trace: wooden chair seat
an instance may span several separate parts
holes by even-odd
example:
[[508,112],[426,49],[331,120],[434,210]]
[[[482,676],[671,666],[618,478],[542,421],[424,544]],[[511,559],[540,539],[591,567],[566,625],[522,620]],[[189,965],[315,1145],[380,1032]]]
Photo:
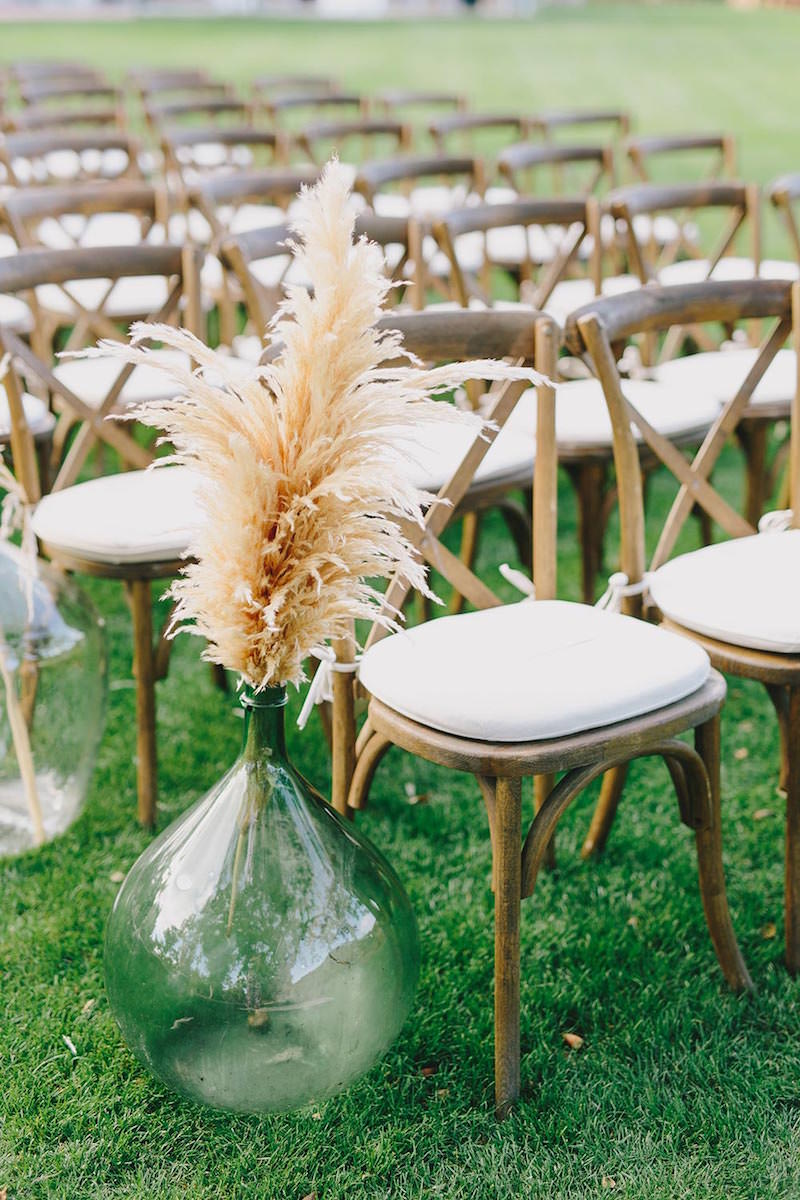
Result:
[[564,737],[625,721],[665,707],[697,692],[707,682],[711,668],[706,653],[694,643],[634,618],[581,604],[558,601],[523,602],[437,619],[379,641],[365,653],[359,675],[368,692],[387,707],[427,727],[464,738],[504,744]]
[[[49,410],[45,402],[39,398],[28,393],[24,393],[21,397],[25,419],[32,436],[36,439],[49,436],[55,427],[55,417]],[[7,443],[11,435],[11,418],[8,398],[4,388],[0,384],[0,442]]]
[[36,243],[52,249],[69,249],[77,245],[88,247],[105,247],[119,245],[139,245],[142,240],[142,219],[133,212],[120,212],[95,213],[87,217],[77,213],[65,215],[59,218],[47,217],[36,226]]
[[[544,309],[559,325],[563,326],[572,312],[592,302],[595,298],[595,286],[590,278],[565,279],[557,283],[552,293],[544,305]],[[622,274],[604,278],[601,285],[603,296],[613,296],[640,288],[640,282],[634,275]]]
[[781,532],[766,532],[713,545],[676,557],[648,577],[651,599],[671,622],[719,641],[753,649],[785,654],[800,655],[800,530],[794,529]]
[[[653,369],[653,376],[657,380],[685,390],[686,396],[713,396],[722,404],[737,391],[756,362],[759,353],[753,348],[742,347],[730,350],[704,351],[665,362]],[[757,384],[748,403],[748,409],[757,414],[768,410],[773,417],[787,416],[796,390],[797,366],[795,353],[787,348],[778,351]]]
[[[623,392],[632,405],[659,433],[675,442],[697,440],[705,434],[719,414],[720,404],[715,394],[705,394],[684,390],[680,385],[631,379],[623,383]],[[556,395],[556,442],[561,452],[572,450],[588,452],[593,449],[607,452],[613,445],[612,424],[600,382],[596,378],[566,382],[559,385]],[[520,429],[536,437],[536,392],[532,389],[521,397],[508,422],[509,429]],[[632,422],[631,427],[638,443],[643,443],[642,435]]]
[[[726,281],[756,278],[755,264],[752,258],[736,256],[724,256],[712,269],[711,262],[704,258],[685,259],[665,266],[658,273],[658,282],[666,286],[702,282],[707,279]],[[764,279],[775,279],[793,281],[800,278],[800,268],[797,262],[786,260],[765,260],[760,263],[757,277]]]
[[[61,360],[53,369],[54,376],[79,396],[91,408],[100,408],[120,371],[119,361],[111,357],[97,357]],[[176,394],[177,388],[163,372],[145,364],[135,366],[123,387],[117,401],[117,408],[124,408],[168,398]],[[188,356],[176,351],[163,350],[162,358],[179,369],[190,370],[191,364]]]
[[176,564],[186,552],[192,529],[202,517],[195,496],[192,474],[184,468],[170,467],[152,471],[138,470],[91,480],[43,497],[35,509],[32,522],[34,531],[49,555],[70,566],[74,562],[130,567],[139,564]]
[[89,149],[79,152],[70,149],[54,150],[43,156],[40,163],[19,159],[14,163],[14,173],[20,186],[34,186],[50,182],[71,183],[87,176],[110,180],[117,179],[130,169],[129,155],[121,148],[104,149]]
[[[411,459],[411,476],[416,486],[436,494],[452,476],[465,456],[475,437],[473,429],[459,429],[443,425],[430,426],[411,435],[404,434],[399,440]],[[525,488],[530,487],[535,453],[535,439],[523,428],[511,428],[507,426],[501,430],[475,472],[470,491],[490,485],[507,488],[516,484]]]

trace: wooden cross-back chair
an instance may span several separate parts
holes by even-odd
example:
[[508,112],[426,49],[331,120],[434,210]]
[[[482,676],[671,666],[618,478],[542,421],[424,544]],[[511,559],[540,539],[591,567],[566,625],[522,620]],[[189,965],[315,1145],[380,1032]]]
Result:
[[124,110],[124,91],[109,82],[83,76],[40,78],[33,80],[20,81],[18,87],[21,101],[26,106],[40,107],[46,105],[62,107],[70,107],[90,103]]
[[235,96],[235,89],[231,82],[216,80],[204,70],[194,69],[167,69],[161,70],[139,71],[129,72],[127,78],[129,84],[135,91],[143,105],[158,97],[170,95],[176,98],[183,97],[231,98]]
[[[538,310],[544,310],[556,286],[576,262],[585,239],[593,226],[590,201],[582,198],[555,197],[551,198],[521,198],[505,202],[470,205],[450,212],[433,222],[432,233],[449,260],[452,297],[466,308],[474,298],[491,305],[493,298],[493,272],[496,267],[512,276],[524,293],[525,301]],[[475,239],[480,247],[480,263],[477,272],[464,263],[462,249],[467,239],[471,239],[467,257],[473,257]],[[600,292],[599,266],[594,264],[592,276],[596,293]]]
[[286,95],[295,92],[307,95],[316,92],[333,94],[342,90],[339,81],[333,77],[317,74],[290,73],[286,74],[264,74],[255,78],[252,83],[253,92],[260,97],[275,95]]
[[198,96],[173,97],[168,99],[150,99],[144,105],[144,112],[149,129],[156,140],[160,139],[164,126],[214,124],[223,127],[227,125],[247,125],[252,123],[253,115],[252,107],[249,102],[226,96]]
[[292,90],[279,93],[259,93],[254,102],[254,112],[264,114],[274,127],[285,127],[291,124],[295,126],[307,123],[311,114],[318,114],[349,111],[351,115],[365,117],[369,115],[369,103],[367,98],[357,93],[336,91],[327,91],[317,88],[303,91]]
[[[207,251],[202,277],[203,293],[218,307],[220,323],[220,339],[223,345],[232,345],[238,333],[237,307],[245,299],[238,283],[220,263],[220,247],[229,236],[271,223],[283,224],[287,211],[302,186],[314,184],[319,174],[319,168],[309,165],[274,167],[209,176],[187,190],[187,215],[189,236],[203,235],[204,231],[196,227],[200,218],[209,234],[195,237]],[[283,269],[274,272],[275,262],[270,262],[264,282],[279,288],[283,279]]]
[[[599,259],[599,206],[594,198],[521,199],[512,204],[470,206],[441,219],[433,229],[451,264],[455,300],[466,306],[476,293],[469,273],[462,268],[462,247],[466,239],[476,236],[485,238],[485,251],[493,262],[491,236],[502,238],[495,248],[506,255],[505,269],[519,279],[519,295],[528,303],[554,317],[570,310],[570,297],[599,295],[603,286],[630,290],[636,282],[622,276],[603,279]],[[584,601],[593,601],[602,564],[605,530],[616,496],[612,485],[613,431],[598,381],[577,377],[573,368],[582,366],[576,359],[561,361],[564,371],[573,370],[556,398],[556,436],[559,459],[573,486],[577,503]],[[695,406],[684,403],[677,388],[661,380],[630,380],[625,384],[632,397],[643,405],[656,428],[677,445],[692,445],[706,432],[718,409],[713,399]],[[576,264],[582,246],[591,238],[591,270],[586,278],[563,279],[569,268]],[[535,406],[522,402],[513,421],[535,438]],[[531,261],[514,267],[514,259],[519,260],[519,238],[509,246],[509,233],[524,234],[528,233],[523,246]],[[539,233],[535,243],[542,263],[534,275],[531,249],[532,233]],[[492,278],[485,278],[478,299],[492,302]],[[655,466],[646,446],[641,447],[646,466]],[[474,548],[476,535],[471,529],[467,548]],[[475,247],[470,244],[466,253],[475,255]],[[512,229],[515,220],[524,228]]]
[[670,183],[675,181],[676,171],[680,165],[681,174],[690,168],[692,178],[707,182],[723,178],[735,178],[737,167],[736,141],[732,135],[724,133],[701,134],[651,134],[628,138],[623,148],[634,177],[643,182],[653,182],[661,166],[670,173]]
[[89,183],[55,187],[17,189],[6,197],[4,208],[6,218],[20,246],[65,249],[92,246],[98,276],[45,280],[35,294],[37,318],[32,338],[40,354],[51,353],[57,330],[70,330],[63,349],[74,350],[91,344],[101,337],[119,337],[132,321],[144,319],[161,308],[170,295],[166,279],[160,270],[151,276],[142,271],[114,277],[114,257],[119,246],[163,240],[168,201],[164,192],[140,181]]
[[[478,611],[434,619],[401,633],[385,637],[374,626],[359,664],[359,686],[369,698],[366,723],[356,739],[352,678],[346,672],[353,659],[352,641],[335,646],[338,670],[333,671],[333,797],[340,811],[363,808],[380,760],[392,745],[475,777],[486,803],[492,847],[495,906],[495,1102],[498,1116],[505,1116],[520,1093],[520,914],[522,897],[530,897],[560,816],[588,784],[615,764],[648,755],[665,759],[677,794],[681,819],[695,834],[702,900],[717,958],[732,988],[750,987],[749,976],[738,949],[727,905],[721,855],[719,772],[719,714],[726,686],[699,648],[648,624],[614,612],[556,601],[557,496],[554,393],[544,384],[537,389],[538,430],[533,488],[533,572],[537,598],[503,605],[491,589],[442,551],[441,535],[489,446],[478,438],[439,494],[452,502],[430,507],[423,531],[411,534],[425,559],[466,593]],[[428,362],[487,355],[529,361],[554,378],[558,335],[550,319],[534,312],[431,312],[387,317],[384,323],[402,329],[407,346]],[[525,384],[512,383],[491,389],[492,412],[501,423],[508,418]],[[529,830],[523,826],[522,779],[534,777],[538,809]],[[408,585],[398,578],[389,585],[386,603],[402,604]],[[678,737],[694,729],[694,749]]]
[[[224,270],[236,283],[236,288],[230,288],[231,295],[240,295],[245,306],[246,324],[241,334],[231,340],[235,355],[254,362],[259,361],[263,352],[265,332],[281,301],[288,283],[307,284],[298,271],[287,243],[293,236],[289,222],[252,229],[224,239],[220,247],[220,259]],[[356,235],[366,237],[382,246],[394,279],[401,284],[408,257],[408,221],[399,217],[380,217],[369,209],[357,215]],[[392,298],[399,298],[403,289],[397,286],[392,293]]]
[[413,284],[411,303],[419,309],[425,306],[427,289],[431,287],[446,298],[449,264],[430,235],[430,224],[436,217],[465,204],[470,197],[479,197],[485,189],[483,161],[472,156],[437,155],[424,156],[408,155],[365,163],[359,168],[353,187],[379,217],[401,218],[407,222],[407,254],[402,265]]
[[[155,822],[157,791],[155,701],[155,682],[166,673],[170,644],[163,634],[153,643],[151,581],[178,573],[198,511],[191,476],[182,467],[146,471],[154,456],[124,426],[107,419],[124,393],[125,385],[141,368],[108,359],[107,392],[101,404],[69,385],[60,371],[6,327],[0,326],[0,353],[9,355],[9,368],[2,383],[10,412],[12,454],[15,472],[33,509],[32,526],[44,553],[63,568],[123,582],[129,598],[133,621],[137,724],[137,784],[139,820],[150,826]],[[33,294],[44,284],[96,278],[100,268],[115,279],[161,273],[170,281],[170,303],[151,316],[168,321],[179,309],[183,326],[198,332],[201,315],[197,250],[165,245],[117,248],[111,256],[93,249],[55,251],[25,250],[13,258],[0,258],[0,292]],[[35,459],[28,398],[33,390],[48,392],[79,425],[56,470],[50,493],[42,497]],[[126,471],[76,483],[90,448],[98,442],[117,454]],[[161,373],[149,368],[163,394],[170,383]]]
[[102,76],[102,72],[86,63],[76,60],[44,59],[40,60],[15,60],[8,64],[8,72],[12,78],[21,82],[28,80],[51,78],[90,77],[97,77]]
[[51,183],[62,184],[66,181],[130,178],[141,178],[138,141],[129,134],[120,130],[99,128],[89,131],[76,129],[44,130],[0,135],[0,162],[5,170],[8,182],[17,187]]
[[411,127],[401,121],[387,117],[366,117],[346,120],[321,120],[310,122],[296,133],[295,142],[300,151],[316,164],[324,164],[335,152],[342,162],[357,163],[406,152],[411,148]]
[[24,108],[4,111],[2,118],[3,129],[14,132],[84,128],[88,129],[105,128],[126,129],[126,120],[124,110],[117,105],[77,105],[65,106],[43,103]]
[[168,126],[162,130],[160,138],[165,170],[169,173],[170,182],[178,193],[179,207],[186,207],[187,189],[207,176],[218,173],[254,169],[287,162],[290,142],[281,132],[256,128],[251,124],[228,126]]
[[577,143],[558,144],[523,141],[507,146],[497,155],[495,166],[498,177],[518,193],[528,195],[542,192],[542,176],[546,178],[546,194],[561,193],[567,188],[573,193],[590,194],[606,191],[613,185],[615,174],[614,150],[610,145]]
[[381,90],[374,98],[376,108],[388,114],[396,114],[411,109],[428,111],[432,109],[452,109],[464,113],[468,107],[468,101],[465,95],[455,92],[433,90],[398,88]]
[[627,111],[614,108],[576,108],[545,111],[534,115],[530,120],[531,128],[543,137],[549,140],[563,131],[571,131],[600,126],[609,129],[612,138],[628,137],[631,126],[631,116]]
[[501,141],[511,142],[524,139],[531,132],[528,118],[516,113],[496,113],[465,111],[445,115],[430,123],[428,131],[439,153],[474,152],[476,148],[476,138],[487,135],[494,143],[498,137]]
[[[624,226],[632,269],[643,282],[672,285],[714,279],[774,278],[788,280],[798,278],[798,263],[761,258],[760,195],[757,186],[725,181],[712,183],[665,186],[657,184],[634,185],[611,193],[606,200],[613,215]],[[657,363],[657,378],[696,393],[712,394],[722,401],[740,370],[744,374],[751,362],[745,353],[731,357],[730,349],[720,350],[721,337],[711,340],[707,326],[686,330],[673,324],[657,346],[655,338],[645,338],[641,344],[646,363]],[[758,521],[770,485],[769,437],[776,420],[787,418],[793,393],[794,361],[790,351],[782,351],[770,375],[756,391],[745,420],[738,424],[737,434],[745,452],[747,465],[746,516],[751,523]],[[723,224],[714,247],[706,254],[697,238],[686,239],[683,232],[688,215],[702,221],[701,213],[716,213],[716,225]],[[677,236],[660,249],[646,234],[662,214],[676,214]],[[700,347],[701,353],[677,358],[688,336]],[[746,254],[734,254],[737,238],[745,241]],[[645,220],[644,238],[639,231],[638,221]]]
[[[796,368],[800,331],[800,283],[757,280],[648,289],[632,304],[624,297],[576,313],[567,331],[567,344],[591,355],[605,391],[617,435],[616,460],[623,533],[621,568],[630,582],[646,581],[650,610],[662,613],[667,625],[702,645],[719,671],[764,682],[778,715],[782,748],[781,781],[787,800],[785,881],[786,959],[793,973],[800,968],[800,617],[800,377]],[[710,322],[724,325],[754,320],[767,327],[751,365],[728,394],[717,418],[692,463],[677,458],[645,428],[644,433],[680,485],[651,555],[645,547],[641,477],[632,450],[630,420],[640,421],[623,399],[616,364],[620,345],[644,331],[662,333],[675,324]],[[792,396],[788,510],[767,522],[767,531],[759,533],[711,486],[711,474],[721,452],[787,339],[793,341],[795,356],[794,392]],[[694,504],[702,505],[730,540],[674,556],[689,513]],[[586,855],[603,846],[610,830],[623,781],[621,774],[604,787],[584,848]],[[636,612],[642,608],[642,597],[631,596],[626,602]]]

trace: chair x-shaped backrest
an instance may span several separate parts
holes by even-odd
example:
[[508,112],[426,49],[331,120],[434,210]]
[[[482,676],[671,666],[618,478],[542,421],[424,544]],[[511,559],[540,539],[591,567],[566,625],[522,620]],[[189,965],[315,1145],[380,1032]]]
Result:
[[[44,358],[13,331],[0,325],[0,356],[9,355],[10,364],[4,383],[9,401],[12,429],[12,451],[18,464],[31,461],[32,443],[21,400],[23,379],[27,390],[47,394],[57,399],[66,419],[80,424],[58,469],[52,490],[58,490],[74,483],[93,445],[99,440],[114,448],[128,465],[145,468],[153,458],[124,427],[106,418],[114,411],[122,391],[135,368],[132,364],[122,364],[100,403],[88,404],[55,374],[49,356]],[[35,306],[36,289],[45,284],[97,278],[103,272],[114,280],[138,276],[163,276],[167,281],[167,300],[157,312],[148,315],[148,319],[161,325],[179,317],[183,325],[196,333],[200,330],[199,254],[193,247],[158,246],[116,247],[112,256],[94,249],[21,251],[17,256],[0,258],[0,293],[23,294]],[[105,336],[108,323],[104,320],[97,329],[97,336]],[[118,326],[108,326],[116,340],[123,340]]]
[[[636,427],[655,458],[666,466],[680,486],[662,529],[649,568],[656,569],[668,559],[693,508],[698,505],[730,536],[745,536],[756,531],[712,485],[711,474],[727,441],[734,434],[754,391],[775,356],[794,331],[795,349],[800,335],[800,285],[782,281],[750,280],[649,288],[590,304],[570,317],[565,332],[567,348],[590,359],[603,388],[612,423],[622,532],[622,569],[632,583],[641,580],[645,570],[643,494],[639,453],[631,425]],[[617,365],[622,345],[635,336],[667,334],[672,327],[713,323],[727,326],[746,321],[763,321],[769,326],[754,362],[735,394],[726,401],[691,462],[674,444],[656,430],[626,398]],[[791,472],[794,504],[800,496],[798,399],[795,395],[793,414]],[[626,604],[635,611],[639,598],[631,596]]]
[[[558,339],[557,328],[550,318],[536,312],[504,311],[440,311],[434,307],[420,312],[384,316],[379,326],[402,331],[405,348],[429,364],[485,358],[506,359],[518,365],[535,366],[550,379],[554,378]],[[440,537],[464,501],[480,465],[529,384],[521,380],[490,384],[486,392],[485,416],[496,424],[494,429],[477,434],[460,463],[428,509],[422,528],[409,524],[404,530],[421,557],[466,600],[478,609],[501,605],[502,600],[456,555],[445,546]],[[533,474],[534,510],[533,566],[537,597],[544,599],[556,596],[556,533],[557,457],[555,439],[555,394],[551,387],[543,383],[538,390],[536,469]],[[387,610],[401,610],[409,594],[410,584],[399,574],[389,582],[384,603]],[[367,640],[367,647],[384,636],[385,631],[375,624]]]
[[[513,262],[522,284],[528,284],[526,299],[536,309],[542,309],[558,283],[567,273],[596,218],[589,215],[590,208],[596,215],[596,206],[588,199],[523,199],[507,203],[475,205],[456,210],[433,224],[433,233],[451,263],[451,283],[454,298],[465,307],[473,296],[490,305],[492,301],[492,274],[493,265],[489,232],[502,229],[518,229],[524,232],[520,244],[524,252],[523,260]],[[483,234],[483,266],[480,273],[480,282],[465,271],[459,259],[458,238],[477,233]],[[537,259],[532,252],[531,231],[539,232],[545,256]],[[599,247],[599,239],[594,238],[594,246]]]
[[614,151],[610,145],[576,143],[542,143],[523,141],[505,147],[496,158],[497,174],[519,193],[528,196],[542,191],[540,183],[543,174],[548,181],[544,190],[544,195],[562,194],[567,187],[571,194],[589,195],[607,190],[614,182]]
[[653,182],[653,161],[666,162],[670,167],[670,173],[674,178],[679,162],[682,168],[689,161],[698,167],[692,173],[697,182],[709,182],[722,178],[734,178],[736,171],[736,142],[731,135],[723,133],[691,134],[645,135],[628,139],[625,145],[625,152],[635,177],[642,182]]
[[296,141],[299,148],[313,163],[322,164],[335,152],[344,162],[362,161],[376,158],[382,154],[396,154],[409,150],[411,145],[411,128],[393,117],[347,119],[345,120],[322,120],[311,122],[297,132]]

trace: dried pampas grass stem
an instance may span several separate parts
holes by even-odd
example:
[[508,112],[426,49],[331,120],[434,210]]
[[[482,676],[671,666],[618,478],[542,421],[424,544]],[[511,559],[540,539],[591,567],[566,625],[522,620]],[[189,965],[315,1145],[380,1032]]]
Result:
[[[471,379],[537,378],[535,373],[495,362],[468,363],[426,370],[411,360],[399,367],[382,365],[403,356],[400,334],[376,329],[390,287],[380,248],[364,239],[353,241],[354,213],[344,170],[333,160],[315,187],[300,194],[292,250],[313,288],[291,287],[277,315],[271,335],[281,349],[273,363],[245,374],[186,332],[154,325],[134,325],[130,347],[105,342],[101,349],[133,361],[165,366],[181,390],[177,397],[136,410],[136,419],[163,430],[175,449],[171,459],[193,471],[203,515],[190,548],[191,559],[170,590],[177,602],[176,627],[188,627],[208,641],[206,657],[238,673],[253,688],[304,680],[303,660],[328,640],[346,636],[354,618],[376,619],[395,629],[399,614],[381,611],[382,596],[374,583],[400,572],[413,587],[428,594],[424,567],[398,525],[401,519],[420,523],[432,498],[412,484],[407,433],[434,422],[473,422],[477,433],[480,419],[430,397]],[[187,352],[199,365],[194,372],[170,369],[156,350],[140,345],[147,338]]]

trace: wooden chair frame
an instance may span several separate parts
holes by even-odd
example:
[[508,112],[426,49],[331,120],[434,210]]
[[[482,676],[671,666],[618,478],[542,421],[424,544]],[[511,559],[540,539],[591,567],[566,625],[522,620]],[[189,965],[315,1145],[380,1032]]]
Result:
[[[719,770],[719,714],[725,695],[725,683],[714,671],[699,692],[659,710],[600,730],[529,743],[481,742],[442,733],[412,721],[372,697],[365,724],[356,739],[353,686],[347,675],[334,671],[333,748],[333,802],[342,813],[363,807],[378,764],[393,744],[434,763],[474,774],[486,803],[492,845],[495,904],[495,1098],[497,1117],[504,1117],[518,1097],[520,1085],[520,902],[531,895],[560,816],[588,783],[617,765],[642,756],[663,756],[677,793],[681,820],[695,833],[702,900],[714,947],[729,984],[738,990],[752,985],[736,943],[727,904],[721,854]],[[530,359],[553,378],[559,338],[551,320],[536,313],[431,312],[386,319],[404,332],[408,347],[427,360],[490,355]],[[537,460],[534,476],[534,577],[539,600],[556,596],[556,508],[557,500],[554,391],[544,384],[538,388]],[[478,438],[439,497],[452,503],[432,505],[416,543],[421,555],[460,588],[470,586],[470,600],[480,608],[498,603],[496,596],[442,548],[439,536],[465,494],[488,443]],[[502,424],[521,393],[520,384],[492,388],[492,415]],[[536,815],[523,840],[521,782],[526,776],[535,778]],[[408,584],[395,579],[387,591],[387,603],[402,603]],[[339,662],[353,661],[353,643],[334,646]],[[695,730],[695,748],[679,740],[677,734]],[[383,635],[374,627],[367,646]],[[566,772],[556,785],[556,773]]]
[[369,116],[369,103],[366,97],[359,94],[334,91],[311,90],[303,92],[290,91],[286,93],[270,94],[259,94],[255,101],[255,111],[265,113],[275,127],[283,126],[287,115],[304,109],[317,114],[333,110],[350,109],[362,117]]
[[[111,150],[121,150],[128,156],[128,167],[115,179],[142,179],[142,174],[139,162],[140,143],[133,136],[120,130],[111,131],[100,128],[93,131],[82,131],[73,129],[10,133],[0,137],[0,160],[7,173],[11,183],[18,187],[32,187],[30,180],[20,179],[13,165],[21,160],[44,160],[48,154],[64,151],[72,151],[79,157],[89,151],[105,152]],[[86,171],[83,165],[76,181],[87,180],[109,182],[106,178]],[[54,186],[63,186],[63,181],[59,180]]]
[[650,163],[653,158],[672,155],[695,154],[710,154],[712,158],[707,171],[701,175],[701,181],[709,182],[724,178],[735,178],[737,167],[736,141],[732,135],[721,133],[689,134],[666,135],[658,134],[644,135],[628,139],[625,144],[624,151],[635,178],[644,183],[652,182]]
[[627,111],[613,108],[568,109],[550,110],[534,115],[530,120],[531,128],[547,140],[551,139],[553,135],[562,130],[598,126],[612,126],[612,137],[627,137],[631,127],[631,116]]
[[774,209],[784,221],[794,256],[800,265],[800,225],[798,221],[797,211],[800,204],[800,172],[783,176],[771,185],[767,193],[770,201]]
[[323,120],[311,122],[295,134],[296,145],[313,163],[322,165],[330,156],[332,141],[339,158],[347,159],[344,149],[355,141],[359,143],[362,151],[358,157],[359,161],[375,159],[374,143],[381,139],[391,139],[394,143],[390,152],[391,156],[411,150],[412,132],[409,125],[389,117],[367,118],[349,120]]
[[295,74],[267,74],[256,77],[252,83],[253,92],[259,98],[271,95],[287,95],[295,91],[301,94],[307,95],[316,92],[333,94],[341,91],[340,82],[334,78],[322,75],[297,73]]
[[26,108],[3,113],[2,128],[12,132],[33,132],[39,130],[50,130],[84,128],[112,128],[125,131],[127,123],[124,109],[115,105],[105,106],[84,105],[72,107],[63,107],[50,104],[30,105]]
[[551,184],[548,194],[563,192],[564,169],[577,163],[594,164],[584,187],[580,189],[581,194],[590,195],[613,186],[615,178],[615,159],[613,147],[599,144],[558,144],[550,142],[543,144],[530,141],[524,141],[507,146],[498,154],[495,165],[498,175],[519,193],[529,196],[536,190],[532,185],[534,174],[547,169]]
[[[368,205],[374,209],[375,197],[388,186],[399,185],[402,192],[409,193],[414,185],[421,181],[434,179],[451,181],[456,178],[464,179],[470,193],[482,195],[485,187],[484,165],[481,159],[469,156],[441,155],[424,156],[410,155],[373,161],[361,165],[353,185],[354,191],[364,197]],[[424,308],[426,288],[430,284],[436,287],[436,281],[427,273],[423,250],[424,238],[430,232],[431,220],[412,214],[407,221],[406,241],[407,249],[402,266],[409,260],[413,263],[413,288],[411,303],[418,309]]]
[[[591,355],[604,389],[615,431],[615,455],[623,536],[621,567],[632,583],[643,579],[647,565],[645,553],[642,481],[629,424],[633,420],[653,450],[681,484],[648,567],[654,569],[666,562],[693,507],[698,504],[732,537],[755,534],[755,529],[714,490],[709,479],[720,452],[746,413],[749,400],[772,359],[791,333],[796,351],[800,340],[800,285],[782,281],[755,280],[645,289],[633,305],[628,297],[609,298],[573,314],[566,331],[566,343],[573,351]],[[677,454],[633,409],[622,394],[616,362],[621,345],[637,334],[666,332],[672,325],[713,321],[725,325],[744,320],[768,321],[771,327],[762,342],[757,359],[735,395],[726,403],[691,463]],[[800,969],[800,687],[800,657],[736,647],[680,629],[705,647],[718,670],[764,682],[778,714],[782,749],[781,780],[787,791],[786,903],[786,960],[792,972]],[[625,780],[622,769],[607,776],[583,849],[584,857],[601,850],[607,840]],[[792,411],[790,483],[794,523],[797,527],[800,490],[800,377]],[[630,611],[641,612],[640,597],[625,601]]]
[[468,108],[468,100],[462,93],[433,90],[393,88],[381,91],[374,98],[377,109],[388,114],[396,114],[400,110],[411,108],[440,108],[453,109],[459,112],[466,112]]
[[527,137],[531,130],[530,119],[517,113],[480,113],[472,111],[462,111],[439,118],[429,124],[428,131],[438,152],[443,155],[455,153],[452,144],[452,139],[459,138],[463,149],[465,142],[469,145],[475,133],[488,130],[504,130],[512,133],[512,139],[521,140]]
[[[83,423],[54,482],[51,490],[58,491],[73,484],[91,443],[101,441],[117,450],[125,462],[140,469],[150,464],[153,455],[138,444],[128,431],[104,417],[111,412],[122,387],[134,368],[131,364],[123,364],[100,410],[88,406],[54,376],[49,364],[38,358],[18,336],[0,326],[0,350],[10,356],[10,367],[4,381],[10,408],[12,457],[17,476],[30,503],[36,503],[41,495],[31,434],[23,415],[21,374],[28,381],[35,379],[60,397]],[[101,563],[43,545],[41,549],[63,569],[123,581],[133,618],[137,722],[137,784],[139,820],[148,827],[156,823],[157,773],[155,683],[167,673],[171,643],[166,636],[166,625],[153,641],[151,581],[176,574],[183,562],[146,562],[125,565]],[[118,248],[111,262],[104,258],[103,270],[117,279],[127,275],[163,273],[176,281],[170,296],[170,309],[175,309],[182,298],[182,324],[197,332],[202,315],[199,286],[200,255],[193,247],[148,246]],[[24,251],[14,258],[0,258],[0,289],[7,293],[32,292],[42,283],[96,277],[98,271],[97,250]],[[157,317],[164,320],[170,315],[166,308]]]

